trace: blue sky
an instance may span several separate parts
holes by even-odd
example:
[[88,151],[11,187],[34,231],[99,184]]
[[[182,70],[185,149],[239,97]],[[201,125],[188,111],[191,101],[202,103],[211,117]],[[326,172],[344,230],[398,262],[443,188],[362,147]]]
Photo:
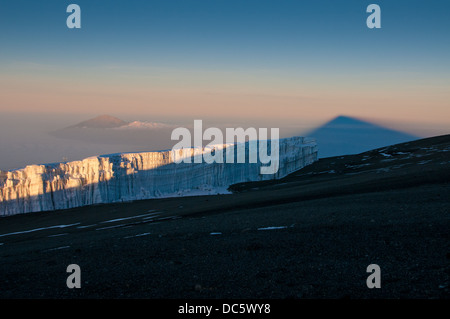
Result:
[[[412,63],[437,69],[436,65],[444,63],[448,68],[450,18],[450,1],[377,1],[382,10],[382,30],[370,30],[365,25],[367,5],[374,1],[323,1],[225,0],[194,1],[190,0],[136,1],[93,0],[87,1],[27,1],[1,1],[0,10],[0,20],[2,48],[1,59],[21,58],[61,63],[72,62],[99,63],[99,62],[161,64],[202,67],[258,67],[271,66],[277,68],[307,65],[311,63],[330,65],[337,61],[359,66],[372,62],[414,67]],[[69,3],[78,3],[82,10],[82,30],[70,30],[64,25],[68,14],[64,11]]]
[[[210,108],[226,108],[228,104],[210,98],[210,94],[227,94],[226,103],[239,103],[238,94],[258,96],[270,94],[259,117],[274,118],[269,103],[294,115],[315,113],[315,119],[342,114],[400,120],[402,113],[412,113],[405,117],[410,121],[439,122],[442,127],[448,124],[443,118],[450,118],[445,106],[450,84],[450,1],[375,1],[348,0],[344,1],[206,0],[117,1],[111,0],[84,0],[8,1],[0,0],[0,69],[9,88],[31,95],[28,99],[7,103],[11,98],[6,92],[0,111],[12,109],[29,110],[30,101],[36,101],[36,109],[51,112],[62,102],[45,105],[32,90],[37,87],[47,100],[70,95],[70,88],[74,88],[73,95],[85,97],[76,102],[101,113],[110,108],[117,114],[123,111],[100,96],[122,89],[124,100],[138,90],[135,101],[129,104],[127,111],[142,114],[147,111],[158,116],[167,116],[171,114],[223,116]],[[71,2],[81,6],[82,28],[78,30],[66,28],[66,8]],[[366,25],[366,8],[371,2],[381,6],[381,29],[368,29]],[[260,98],[243,101],[248,117],[259,108]],[[292,96],[305,98],[294,103],[286,100]],[[98,86],[99,97],[88,90]],[[366,96],[374,97],[365,108]],[[186,101],[186,105],[177,107],[178,101]],[[193,108],[192,113],[183,112],[187,108]],[[69,103],[66,108],[73,110],[73,105]],[[422,101],[411,106],[411,101]],[[335,106],[330,106],[331,101],[337,101]],[[181,100],[172,100],[176,94]]]

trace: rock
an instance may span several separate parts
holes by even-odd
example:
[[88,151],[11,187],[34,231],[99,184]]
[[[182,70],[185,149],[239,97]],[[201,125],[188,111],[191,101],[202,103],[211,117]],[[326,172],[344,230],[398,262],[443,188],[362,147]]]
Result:
[[194,288],[195,291],[202,291],[202,286],[200,284],[196,284]]

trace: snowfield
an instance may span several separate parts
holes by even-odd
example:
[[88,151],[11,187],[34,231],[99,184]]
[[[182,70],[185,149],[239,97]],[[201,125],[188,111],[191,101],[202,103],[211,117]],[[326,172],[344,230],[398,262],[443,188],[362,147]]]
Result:
[[[248,159],[245,163],[174,163],[174,154],[172,150],[154,152],[113,154],[87,158],[79,161],[41,165],[30,165],[14,171],[0,171],[0,216],[13,215],[23,213],[64,209],[94,204],[120,202],[156,198],[187,196],[214,195],[228,193],[228,186],[237,183],[281,178],[317,160],[317,146],[314,140],[297,137],[279,139],[279,169],[276,174],[268,175],[260,174],[261,162],[249,163]],[[205,150],[191,149],[194,156],[203,155]],[[246,154],[248,155],[248,142],[246,142]]]

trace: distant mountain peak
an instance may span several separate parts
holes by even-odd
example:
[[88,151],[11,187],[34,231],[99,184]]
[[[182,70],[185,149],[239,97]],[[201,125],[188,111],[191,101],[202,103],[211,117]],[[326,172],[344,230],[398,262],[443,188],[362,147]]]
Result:
[[120,119],[116,117],[105,114],[96,117],[79,123],[70,127],[83,128],[111,128],[120,127],[126,125],[130,124],[129,123]]

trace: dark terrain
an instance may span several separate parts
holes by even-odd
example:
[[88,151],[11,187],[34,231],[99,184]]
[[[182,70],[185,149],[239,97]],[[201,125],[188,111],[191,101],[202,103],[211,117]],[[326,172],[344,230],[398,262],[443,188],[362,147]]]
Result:
[[[0,218],[0,298],[300,298],[344,298],[361,299],[384,298],[421,299],[450,298],[450,134],[382,148],[357,155],[325,158],[280,180],[233,185],[233,195],[192,197],[137,201],[128,203],[99,205],[54,212],[33,213]],[[381,268],[381,289],[369,289],[366,285],[368,264],[378,264]],[[68,289],[66,267],[70,264],[78,264],[81,269],[81,289]]]

